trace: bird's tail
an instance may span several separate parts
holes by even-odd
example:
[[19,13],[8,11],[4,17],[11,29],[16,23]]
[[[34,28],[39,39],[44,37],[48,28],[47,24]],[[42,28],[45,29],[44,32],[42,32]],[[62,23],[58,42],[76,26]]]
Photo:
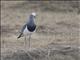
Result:
[[19,33],[21,34],[16,38],[20,38],[21,37],[23,33]]

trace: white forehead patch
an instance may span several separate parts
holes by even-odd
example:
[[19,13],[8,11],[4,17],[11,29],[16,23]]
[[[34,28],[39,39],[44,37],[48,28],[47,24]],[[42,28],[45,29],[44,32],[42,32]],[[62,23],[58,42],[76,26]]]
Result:
[[31,14],[34,16],[36,16],[36,13],[34,12]]

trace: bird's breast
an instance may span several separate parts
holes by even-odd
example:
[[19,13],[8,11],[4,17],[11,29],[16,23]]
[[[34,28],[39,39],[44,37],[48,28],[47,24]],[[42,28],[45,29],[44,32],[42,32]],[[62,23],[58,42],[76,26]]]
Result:
[[27,27],[28,31],[32,32],[36,29],[36,25],[27,25]]

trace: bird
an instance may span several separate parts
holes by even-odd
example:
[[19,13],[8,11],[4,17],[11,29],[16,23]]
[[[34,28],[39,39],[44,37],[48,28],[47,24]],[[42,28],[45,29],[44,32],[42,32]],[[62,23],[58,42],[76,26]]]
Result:
[[24,38],[25,42],[24,44],[26,48],[26,36],[29,35],[29,49],[30,47],[30,41],[32,33],[36,30],[36,26],[35,21],[36,13],[34,12],[32,12],[29,17],[28,22],[27,22],[24,24],[18,37],[17,36],[18,39],[22,37],[23,36],[25,36],[25,40]]

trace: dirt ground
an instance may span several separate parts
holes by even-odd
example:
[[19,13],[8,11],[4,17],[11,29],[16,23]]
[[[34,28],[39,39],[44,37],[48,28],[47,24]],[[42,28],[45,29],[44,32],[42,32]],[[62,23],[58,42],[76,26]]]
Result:
[[[42,2],[38,1],[37,2],[21,1],[1,1],[1,60],[80,60],[80,39],[79,35],[80,29],[80,14],[78,13],[80,9],[79,8],[79,1],[78,3],[75,1],[69,2],[71,1],[66,2],[60,1],[50,1],[52,2],[46,1]],[[31,49],[28,48],[28,35],[27,38],[27,43],[25,48],[24,44],[24,37],[22,37],[19,39],[17,39],[17,38],[20,33],[19,33],[22,27],[26,22],[27,21],[29,16],[32,12],[36,12],[37,14],[36,19],[35,21],[37,26],[36,31],[32,34],[31,41]]]

